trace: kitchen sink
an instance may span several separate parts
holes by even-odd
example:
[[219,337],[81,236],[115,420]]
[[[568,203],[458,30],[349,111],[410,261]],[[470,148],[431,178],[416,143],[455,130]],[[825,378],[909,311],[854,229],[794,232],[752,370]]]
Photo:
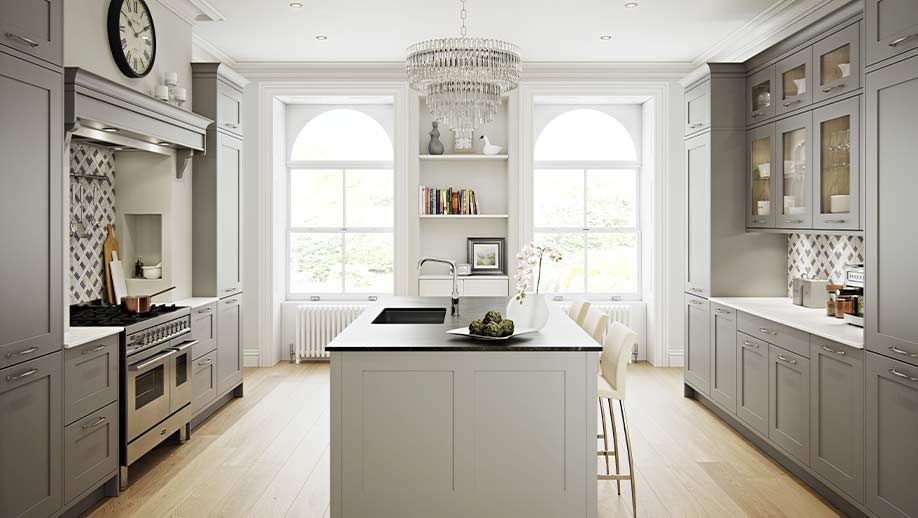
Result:
[[424,308],[386,308],[381,311],[377,317],[373,320],[372,324],[443,324],[445,320],[446,308],[422,307]]

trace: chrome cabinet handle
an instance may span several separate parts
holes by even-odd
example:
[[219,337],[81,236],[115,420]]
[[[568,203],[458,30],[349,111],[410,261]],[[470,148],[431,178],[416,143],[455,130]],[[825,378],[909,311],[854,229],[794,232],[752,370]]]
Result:
[[715,308],[715,312],[722,314],[731,314],[732,312],[728,310],[726,310],[719,308]]
[[889,42],[888,45],[891,47],[896,47],[901,44],[905,42],[918,37],[918,33],[914,33],[896,39]]
[[703,126],[703,123],[695,123],[688,126],[691,128],[695,128]]
[[224,290],[225,293],[229,293],[235,291],[235,288],[228,288]]
[[81,425],[83,426],[80,427],[84,430],[88,430],[97,427],[102,424],[108,421],[107,417],[103,416],[98,417],[93,423]]
[[824,220],[825,223],[830,224],[841,224],[846,223],[847,219],[831,219],[829,220]]
[[211,359],[206,359],[201,361],[200,361],[196,364],[199,366],[209,365],[209,364],[213,363],[213,360]]
[[757,112],[753,112],[751,116],[752,118],[756,118],[761,116],[764,114]]
[[190,348],[199,343],[199,340],[191,340],[185,342],[179,346],[178,347],[170,348],[176,352],[181,352],[186,350]]
[[14,353],[10,352],[5,355],[8,360],[14,357],[18,357],[27,355],[39,351],[39,347],[31,347]]
[[799,103],[802,102],[798,99],[799,100],[788,101],[783,103],[784,108],[785,107],[789,107]]
[[776,336],[777,334],[777,332],[764,328],[760,328],[759,331],[765,334],[770,334],[768,335]]
[[36,368],[31,369],[27,370],[15,375],[9,375],[5,378],[7,382],[20,380],[32,376],[40,371]]
[[757,223],[762,224],[767,223],[767,219],[755,219],[754,218],[753,223]]
[[797,360],[787,358],[782,355],[778,354],[777,359],[786,363],[791,364],[797,364]]
[[107,343],[102,345],[98,346],[90,350],[86,350],[80,352],[83,355],[91,354],[92,353],[101,351],[107,348],[108,347]]
[[17,40],[28,45],[33,48],[37,47],[41,44],[29,38],[10,32],[6,32],[5,35],[7,38]]
[[784,222],[787,224],[802,224],[803,222],[803,220],[797,219],[793,220],[785,220]]
[[690,300],[689,302],[694,305],[702,305],[703,303],[703,302],[695,300]]
[[202,314],[208,314],[212,313],[212,309],[210,308],[204,308],[206,309],[201,309],[197,310],[197,313]]
[[225,122],[225,126],[235,129],[239,127],[239,125],[235,123],[231,123],[227,122],[226,124]]
[[127,370],[134,372],[143,370],[152,365],[158,364],[163,360],[175,354],[177,352],[174,350],[168,350],[163,354],[159,355],[145,362],[138,364],[129,366]]
[[821,349],[830,353],[831,353],[843,356],[846,355],[846,351],[840,350],[837,351],[830,348],[826,346],[821,346]]
[[754,348],[758,348],[759,346],[758,344],[751,342],[747,340],[743,340],[743,345]]
[[827,93],[837,89],[845,87],[845,83],[841,83],[836,85],[825,87],[822,88],[822,92]]
[[691,291],[699,293],[703,293],[704,291],[703,289],[699,288],[697,288],[691,287],[690,290]]
[[893,368],[894,369],[889,369],[889,373],[893,375],[907,380],[913,382],[918,382],[918,377],[912,377],[908,375],[898,371],[897,370]]
[[229,300],[224,302],[225,304],[230,305],[238,305],[238,300],[233,299],[235,300]]
[[888,348],[892,352],[896,354],[907,356],[911,358],[918,358],[918,354],[909,353],[909,352],[898,348],[894,346],[892,346]]

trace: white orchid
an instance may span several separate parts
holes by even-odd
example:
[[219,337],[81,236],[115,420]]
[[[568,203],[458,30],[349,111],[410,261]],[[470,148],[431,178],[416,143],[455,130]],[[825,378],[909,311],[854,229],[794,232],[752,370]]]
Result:
[[517,296],[517,300],[522,303],[527,293],[532,290],[534,285],[535,294],[539,292],[543,259],[552,262],[560,262],[562,259],[562,254],[556,249],[550,246],[539,246],[534,243],[528,243],[517,255],[517,271],[514,277],[516,282]]

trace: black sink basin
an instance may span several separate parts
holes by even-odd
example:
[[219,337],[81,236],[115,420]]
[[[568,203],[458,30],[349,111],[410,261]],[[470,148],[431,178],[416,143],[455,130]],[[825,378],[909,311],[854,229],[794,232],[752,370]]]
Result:
[[384,308],[377,317],[373,320],[372,324],[443,324],[445,320],[446,308],[423,307],[423,308]]

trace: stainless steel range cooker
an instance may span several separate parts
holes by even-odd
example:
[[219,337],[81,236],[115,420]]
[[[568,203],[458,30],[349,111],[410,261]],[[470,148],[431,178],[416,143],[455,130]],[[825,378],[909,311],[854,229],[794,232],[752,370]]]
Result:
[[190,436],[192,385],[191,349],[197,341],[190,339],[190,308],[156,304],[147,314],[129,314],[119,306],[77,305],[70,309],[71,326],[112,326],[125,327],[120,335],[121,355],[121,392],[120,403],[121,419],[120,486],[125,490],[129,482],[128,467],[166,438],[177,434],[179,442],[185,442]]

